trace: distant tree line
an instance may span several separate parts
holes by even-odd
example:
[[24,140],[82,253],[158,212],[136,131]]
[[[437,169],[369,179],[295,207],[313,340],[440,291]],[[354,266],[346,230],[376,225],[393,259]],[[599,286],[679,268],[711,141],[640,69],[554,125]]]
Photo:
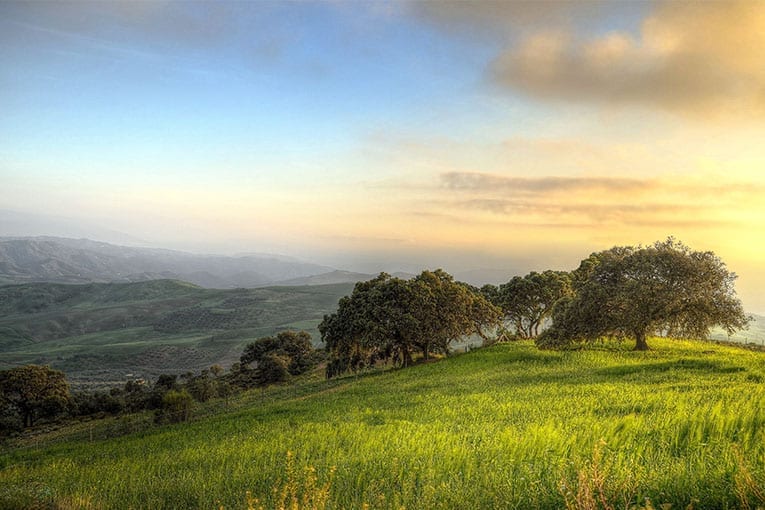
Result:
[[101,417],[152,410],[157,423],[186,421],[196,401],[205,402],[214,398],[229,399],[234,393],[254,387],[283,382],[314,368],[322,359],[322,352],[313,349],[308,332],[284,331],[273,337],[263,337],[247,345],[239,361],[226,373],[220,365],[214,365],[196,374],[189,372],[180,375],[162,374],[153,384],[135,380],[127,381],[124,386],[98,391],[71,391],[63,373],[48,366],[28,365],[0,371],[0,433],[6,433],[33,426],[41,422],[51,422],[66,418]]

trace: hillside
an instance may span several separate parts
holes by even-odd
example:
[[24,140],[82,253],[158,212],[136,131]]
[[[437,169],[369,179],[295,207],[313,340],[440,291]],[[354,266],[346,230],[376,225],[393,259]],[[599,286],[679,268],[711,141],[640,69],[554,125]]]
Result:
[[74,285],[40,283],[0,287],[0,366],[28,363],[47,364],[66,372],[69,379],[77,383],[86,381],[121,382],[129,372],[135,377],[153,378],[160,373],[194,371],[219,363],[226,367],[237,360],[244,344],[256,338],[272,334],[282,329],[307,329],[318,342],[317,326],[324,314],[334,311],[340,297],[351,292],[352,284],[344,284],[302,287],[274,287],[251,289],[212,290],[174,280],[156,280],[147,282]]
[[[247,508],[246,490],[272,508],[285,486],[304,488],[315,475],[314,496],[327,484],[328,508],[472,508],[564,508],[567,502],[602,496],[619,509],[648,502],[680,508],[752,508],[765,504],[754,492],[765,480],[765,353],[705,343],[651,339],[655,351],[635,352],[610,344],[584,351],[540,352],[527,342],[499,345],[412,368],[328,381],[313,379],[291,387],[274,387],[245,394],[228,412],[181,425],[158,427],[116,439],[99,440],[100,429],[82,429],[81,436],[41,448],[11,451],[0,459],[0,507],[56,501],[67,508],[86,503],[88,508]],[[34,440],[46,444],[44,435]]]
[[235,257],[192,254],[178,251],[120,246],[83,239],[73,239],[50,237],[30,237],[26,238],[0,238],[0,283],[51,282],[62,283],[117,282],[144,281],[154,279],[179,279],[210,288],[256,287],[282,281],[330,272],[332,268],[275,255],[251,254]]

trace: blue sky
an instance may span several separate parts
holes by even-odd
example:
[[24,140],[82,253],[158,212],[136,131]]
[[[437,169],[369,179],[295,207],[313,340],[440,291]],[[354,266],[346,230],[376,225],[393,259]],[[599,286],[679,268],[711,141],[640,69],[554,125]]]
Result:
[[[749,307],[765,311],[761,237],[765,118],[765,9],[760,2],[547,2],[3,2],[0,14],[0,210],[53,217],[123,232],[150,245],[214,252],[275,251],[364,270],[445,266],[449,270],[492,268],[512,273],[545,268],[571,269],[590,252],[619,244],[649,243],[673,235],[695,248],[715,250],[742,276],[738,286]],[[65,230],[50,227],[49,234],[67,235]]]

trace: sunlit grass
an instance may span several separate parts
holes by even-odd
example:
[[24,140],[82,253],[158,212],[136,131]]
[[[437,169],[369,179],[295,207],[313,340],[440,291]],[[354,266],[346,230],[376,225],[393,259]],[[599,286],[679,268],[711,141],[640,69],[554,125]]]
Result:
[[326,508],[553,508],[585,508],[589,492],[619,509],[629,504],[672,504],[674,508],[735,508],[762,505],[757,491],[765,482],[765,354],[711,344],[652,339],[653,352],[638,353],[610,344],[588,350],[561,353],[537,351],[530,343],[500,345],[413,368],[327,382],[312,381],[294,388],[277,388],[253,394],[250,406],[187,424],[162,427],[106,441],[84,439],[4,454],[0,466],[0,504],[25,497],[32,501],[86,501],[94,508],[247,508],[246,491],[265,508],[278,508],[280,495],[273,488],[285,486],[288,471],[314,470],[316,488],[328,484]]

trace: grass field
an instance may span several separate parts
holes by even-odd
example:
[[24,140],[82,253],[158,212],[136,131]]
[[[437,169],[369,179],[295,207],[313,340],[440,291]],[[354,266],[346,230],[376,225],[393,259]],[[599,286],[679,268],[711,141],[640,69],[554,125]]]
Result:
[[280,500],[304,493],[332,509],[376,508],[599,508],[591,505],[601,498],[614,508],[644,507],[648,498],[655,506],[672,504],[672,508],[757,508],[765,505],[765,353],[707,343],[651,339],[652,352],[631,352],[628,345],[603,345],[580,351],[542,352],[529,343],[504,344],[405,369],[328,381],[313,378],[289,387],[276,387],[245,394],[246,405],[189,423],[148,429],[119,438],[106,440],[80,438],[34,448],[7,450],[0,461],[0,508],[58,502],[61,508],[173,509],[178,508],[219,509],[247,508],[247,490],[267,508],[277,508]]
[[157,280],[138,283],[70,285],[41,283],[0,287],[0,369],[27,363],[47,364],[64,371],[72,382],[124,384],[126,373],[153,380],[159,373],[196,371],[219,362],[226,367],[238,359],[246,342],[290,328],[306,329],[319,341],[317,326],[324,314],[334,311],[339,298],[351,292],[352,284],[224,290],[205,289],[175,280]]

